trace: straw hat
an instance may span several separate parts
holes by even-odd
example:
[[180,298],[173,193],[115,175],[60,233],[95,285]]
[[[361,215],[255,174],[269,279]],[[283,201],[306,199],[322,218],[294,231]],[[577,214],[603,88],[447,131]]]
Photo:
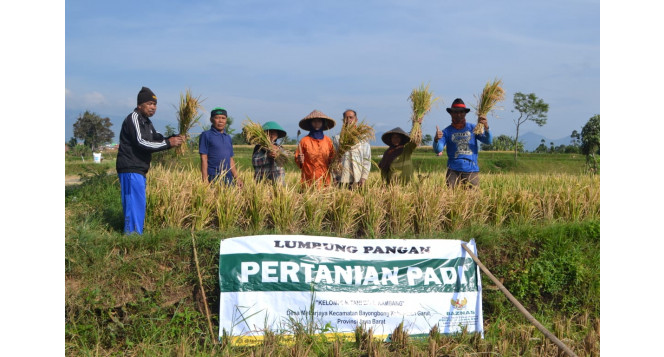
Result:
[[404,140],[403,139],[401,145],[404,145],[410,141],[410,138],[408,134],[403,130],[399,127],[398,127],[386,132],[381,136],[381,140],[387,145],[392,147],[391,138],[392,134],[398,134],[402,136]]
[[270,130],[278,132],[277,133],[277,138],[281,138],[286,136],[287,134],[285,130],[277,123],[273,121],[267,121],[262,127],[263,130],[266,131]]
[[314,110],[308,115],[302,119],[301,119],[299,123],[299,127],[304,130],[309,131],[313,130],[311,123],[312,120],[318,118],[323,120],[323,125],[322,130],[328,130],[333,128],[336,124],[335,120],[329,117],[320,111]]

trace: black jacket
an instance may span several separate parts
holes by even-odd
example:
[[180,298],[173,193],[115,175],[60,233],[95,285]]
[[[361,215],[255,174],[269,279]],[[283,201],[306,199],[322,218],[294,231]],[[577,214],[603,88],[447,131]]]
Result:
[[152,153],[169,149],[171,146],[164,136],[156,131],[149,118],[143,116],[135,109],[123,122],[120,134],[119,146],[116,164],[116,171],[119,173],[138,173],[145,176],[150,168],[151,156]]

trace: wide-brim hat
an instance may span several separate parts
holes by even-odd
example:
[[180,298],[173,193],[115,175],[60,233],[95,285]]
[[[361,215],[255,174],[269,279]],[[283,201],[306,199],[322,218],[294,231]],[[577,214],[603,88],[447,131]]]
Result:
[[456,98],[453,102],[450,108],[446,108],[447,113],[457,112],[461,112],[465,111],[467,114],[470,110],[470,108],[467,108],[465,104],[461,98]]
[[335,120],[326,115],[320,111],[314,110],[308,115],[302,119],[301,119],[299,123],[299,127],[304,130],[309,131],[313,130],[311,123],[312,120],[318,118],[323,120],[323,125],[322,130],[328,130],[333,128],[336,124]]
[[273,121],[269,121],[264,124],[263,123],[262,129],[265,131],[271,130],[272,131],[276,131],[278,136],[277,137],[277,138],[281,138],[286,136],[287,134],[285,130],[277,123]]
[[397,127],[393,129],[386,132],[381,136],[381,140],[387,145],[392,146],[391,139],[392,134],[397,134],[402,135],[404,139],[401,144],[404,145],[410,141],[410,136],[403,130],[399,127]]

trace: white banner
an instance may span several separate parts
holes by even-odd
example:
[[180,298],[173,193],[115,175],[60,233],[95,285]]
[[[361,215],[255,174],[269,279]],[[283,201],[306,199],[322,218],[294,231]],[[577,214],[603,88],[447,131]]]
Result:
[[[220,281],[220,338],[224,332],[232,337],[261,336],[266,330],[285,335],[291,335],[297,326],[313,326],[316,333],[353,333],[358,325],[365,325],[365,329],[372,328],[375,336],[387,336],[403,321],[405,331],[412,335],[427,334],[436,324],[441,333],[454,333],[466,328],[470,332],[483,333],[480,272],[478,267],[461,246],[464,241],[437,239],[349,239],[330,237],[291,235],[263,235],[224,239],[220,245],[219,277]],[[474,239],[466,244],[477,255]]]

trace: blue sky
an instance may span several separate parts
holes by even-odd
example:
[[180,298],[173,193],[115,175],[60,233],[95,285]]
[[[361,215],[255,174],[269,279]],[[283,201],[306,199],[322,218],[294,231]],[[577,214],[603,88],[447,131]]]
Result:
[[[516,135],[512,100],[515,92],[534,93],[550,105],[547,125],[540,127],[530,122],[522,125],[521,134],[531,131],[551,139],[569,136],[573,130],[580,130],[590,117],[600,112],[600,1],[344,1],[117,1],[107,2],[68,0],[65,4],[65,141],[71,137],[71,125],[79,112],[90,110],[119,122],[135,107],[136,95],[142,85],[150,87],[159,98],[157,114],[152,118],[158,130],[162,132],[167,124],[175,126],[175,106],[181,93],[188,89],[205,99],[203,120],[206,124],[210,108],[224,106],[235,120],[233,127],[238,128],[246,117],[258,122],[277,121],[295,138],[298,121],[316,108],[339,121],[345,108],[352,108],[380,133],[397,126],[409,131],[410,104],[407,99],[413,89],[424,83],[443,101],[424,120],[424,133],[433,133],[436,125],[445,126],[451,121],[445,110],[457,96],[471,106],[487,81],[500,78],[508,95],[496,117],[488,117],[494,134]],[[477,119],[471,111],[468,118],[473,122]]]

